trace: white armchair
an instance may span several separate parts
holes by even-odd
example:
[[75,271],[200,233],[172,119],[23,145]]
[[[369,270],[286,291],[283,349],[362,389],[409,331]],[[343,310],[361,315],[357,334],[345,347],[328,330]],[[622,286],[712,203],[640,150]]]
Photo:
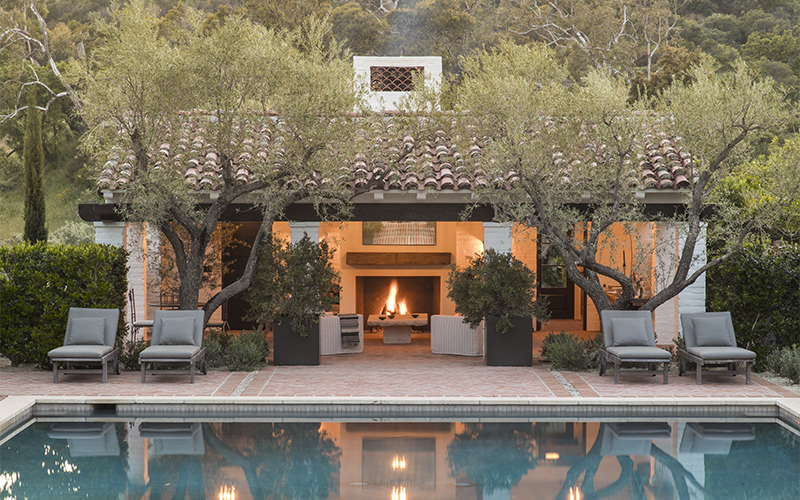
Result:
[[323,316],[320,320],[320,355],[329,355],[359,353],[363,352],[364,340],[363,315],[358,314],[358,344],[353,346],[343,346],[342,341],[341,320],[340,316]]
[[432,315],[431,320],[431,351],[435,354],[446,354],[466,356],[483,356],[484,350],[484,322],[474,329],[464,322],[462,316]]

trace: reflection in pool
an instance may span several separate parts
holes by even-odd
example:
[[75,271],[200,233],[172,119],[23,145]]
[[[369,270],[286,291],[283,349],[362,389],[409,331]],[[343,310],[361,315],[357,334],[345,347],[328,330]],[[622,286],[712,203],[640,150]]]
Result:
[[445,499],[462,500],[610,498],[615,499],[800,499],[800,439],[795,429],[779,423],[760,421],[563,422],[475,423],[443,422],[407,423],[390,422],[294,423],[169,422],[149,420],[102,422],[38,421],[0,445],[0,497],[22,499],[64,498],[177,499],[375,499],[398,500]]

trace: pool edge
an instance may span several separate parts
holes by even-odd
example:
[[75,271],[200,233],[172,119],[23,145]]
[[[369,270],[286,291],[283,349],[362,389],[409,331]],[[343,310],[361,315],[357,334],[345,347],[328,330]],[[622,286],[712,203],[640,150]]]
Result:
[[110,408],[119,416],[146,416],[165,415],[178,418],[185,418],[209,416],[224,418],[257,418],[262,417],[311,418],[324,415],[334,418],[355,418],[364,413],[371,417],[400,419],[405,416],[443,418],[450,416],[471,418],[536,418],[577,416],[583,418],[604,418],[608,417],[649,418],[681,414],[694,417],[721,417],[743,414],[756,417],[779,417],[793,422],[800,428],[800,399],[754,398],[634,398],[627,399],[591,398],[408,398],[396,397],[374,398],[361,397],[317,398],[304,397],[258,398],[227,397],[223,398],[197,397],[100,397],[10,396],[0,402],[0,434],[33,417],[45,417],[63,415],[90,415],[99,408]]

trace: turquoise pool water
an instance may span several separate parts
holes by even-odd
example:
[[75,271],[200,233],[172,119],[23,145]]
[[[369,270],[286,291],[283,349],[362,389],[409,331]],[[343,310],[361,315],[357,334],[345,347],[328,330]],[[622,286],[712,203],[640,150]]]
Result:
[[597,422],[542,421],[530,422],[290,422],[168,421],[161,419],[72,421],[57,419],[33,423],[0,441],[0,498],[7,499],[287,499],[484,500],[537,499],[800,499],[800,438],[795,428],[774,420]]

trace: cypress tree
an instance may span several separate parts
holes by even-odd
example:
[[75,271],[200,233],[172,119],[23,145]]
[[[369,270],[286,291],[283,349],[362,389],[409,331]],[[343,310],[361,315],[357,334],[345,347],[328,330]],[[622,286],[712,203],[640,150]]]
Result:
[[23,154],[24,162],[24,239],[32,244],[41,241],[47,241],[45,202],[43,183],[44,171],[44,158],[41,127],[41,112],[35,107],[35,93],[32,89],[28,96],[28,107],[26,113],[27,120],[24,138],[24,150]]

